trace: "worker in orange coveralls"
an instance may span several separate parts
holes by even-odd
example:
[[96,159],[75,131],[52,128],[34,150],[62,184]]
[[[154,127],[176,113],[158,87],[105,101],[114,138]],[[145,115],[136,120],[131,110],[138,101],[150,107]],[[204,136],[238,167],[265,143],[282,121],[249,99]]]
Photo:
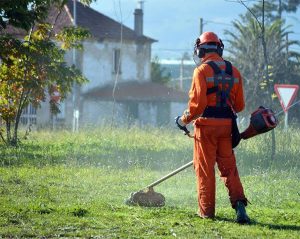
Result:
[[194,54],[201,60],[201,64],[195,68],[191,88],[189,92],[189,99],[188,108],[182,116],[178,116],[175,120],[178,127],[182,130],[187,131],[186,125],[193,121],[195,130],[194,143],[194,167],[197,179],[197,186],[199,210],[198,215],[202,218],[214,218],[215,214],[215,163],[217,163],[220,175],[228,190],[230,200],[232,207],[236,210],[237,222],[242,224],[251,222],[245,210],[247,202],[239,176],[233,149],[233,141],[240,140],[233,138],[232,130],[236,124],[236,116],[235,112],[239,112],[243,110],[245,105],[244,100],[242,78],[238,70],[227,61],[223,60],[222,55],[224,46],[222,42],[214,32],[205,32],[196,40]]

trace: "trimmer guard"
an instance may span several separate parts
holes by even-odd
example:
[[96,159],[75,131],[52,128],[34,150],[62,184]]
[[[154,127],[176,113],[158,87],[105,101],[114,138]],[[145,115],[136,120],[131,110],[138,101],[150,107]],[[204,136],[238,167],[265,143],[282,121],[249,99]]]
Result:
[[141,190],[140,191],[131,193],[131,195],[129,199],[127,199],[125,203],[128,205],[136,206],[151,207],[161,207],[165,205],[165,197],[160,193],[155,192],[152,187],[150,189],[149,187],[147,191]]

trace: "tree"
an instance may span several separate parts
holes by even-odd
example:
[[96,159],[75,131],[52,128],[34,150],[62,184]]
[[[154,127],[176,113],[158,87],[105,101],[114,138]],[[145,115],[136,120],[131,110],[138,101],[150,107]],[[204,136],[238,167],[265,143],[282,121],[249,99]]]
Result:
[[[265,13],[265,17],[267,21],[267,23],[270,23],[274,21],[279,18],[280,20],[282,17],[282,13],[285,12],[289,13],[292,12],[296,12],[298,7],[300,4],[300,0],[270,0],[264,2]],[[248,12],[245,14],[248,18],[252,14],[254,14],[258,19],[262,18],[262,1],[258,1],[260,2],[255,4],[250,8],[251,12]]]
[[[284,22],[281,18],[282,8],[282,1],[279,0],[278,16],[274,18],[273,12],[274,8],[271,3],[263,0],[258,4],[254,5],[253,9],[249,9],[242,1],[240,1],[248,10],[245,16],[241,16],[244,25],[250,28],[250,34],[246,34],[247,30],[239,23],[234,24],[237,29],[244,39],[246,44],[250,44],[249,46],[256,51],[253,60],[250,57],[249,65],[258,65],[257,69],[262,73],[262,78],[254,78],[254,91],[248,99],[252,99],[250,103],[256,103],[258,98],[258,105],[264,105],[271,106],[274,93],[271,97],[270,97],[274,84],[278,79],[276,76],[276,68],[283,68],[279,74],[283,72],[285,76],[294,74],[287,70],[291,65],[296,69],[299,65],[299,61],[294,64],[289,64],[289,62],[294,63],[293,59],[298,58],[299,53],[294,53],[290,54],[288,50],[290,45],[299,44],[298,40],[293,42],[286,40],[288,35],[287,28],[283,29]],[[276,148],[275,137],[274,131],[272,131],[272,139],[271,160],[274,160]],[[239,50],[244,50],[243,55],[247,53],[251,54],[253,52],[246,52],[247,48],[243,47]],[[296,1],[287,1],[295,3],[295,9],[290,10],[295,11],[297,7]],[[251,93],[251,88],[246,85],[246,90]],[[282,63],[284,58],[286,63],[284,68]],[[249,73],[251,75],[255,69],[251,69]],[[249,83],[251,78],[246,79],[246,83]],[[286,52],[284,52],[282,46],[285,45]],[[251,38],[250,42],[246,40],[249,36]],[[227,34],[234,36],[228,30]],[[236,45],[232,43],[232,47],[236,47]],[[260,44],[255,40],[258,40],[262,43]],[[261,21],[258,19],[261,15]],[[254,40],[255,44],[251,45]],[[252,95],[256,95],[255,99]],[[257,46],[257,49],[252,48]],[[257,106],[253,105],[255,109]]]
[[168,73],[165,73],[165,68],[161,66],[160,61],[159,63],[159,58],[156,56],[155,56],[151,63],[151,80],[154,82],[162,84],[167,84],[171,79],[171,75],[168,71]]
[[[65,51],[74,48],[82,48],[81,41],[90,36],[86,29],[72,27],[64,28],[59,32],[53,31],[57,19],[63,8],[66,1],[58,0],[25,0],[18,6],[19,1],[5,1],[0,4],[0,8],[2,15],[0,19],[0,24],[4,29],[9,23],[13,26],[21,28],[26,31],[24,39],[17,39],[16,37],[4,34],[0,35],[0,57],[1,61],[0,70],[0,116],[3,121],[5,126],[5,130],[0,131],[0,138],[8,145],[12,145],[16,146],[18,143],[18,131],[20,119],[23,109],[30,103],[36,107],[39,107],[41,102],[46,100],[48,93],[50,96],[50,104],[52,112],[58,113],[58,102],[51,98],[55,90],[59,92],[62,101],[72,89],[74,83],[81,84],[87,81],[74,66],[68,66],[64,60]],[[48,10],[54,6],[57,10],[57,15],[54,23],[48,23],[46,18]],[[15,3],[15,9],[12,7]],[[54,42],[60,42],[59,45]]]
[[[8,25],[10,25],[27,30],[28,31],[35,23],[44,21],[47,16],[48,11],[53,5],[62,6],[66,4],[67,0],[1,0],[0,7],[0,27],[4,28]],[[90,4],[93,0],[81,0],[82,3],[86,4]]]
[[[231,59],[234,64],[238,66],[244,78],[245,91],[246,97],[246,104],[251,107],[247,107],[252,110],[261,105],[271,105],[273,88],[275,83],[294,83],[295,79],[299,76],[299,71],[294,70],[300,65],[295,59],[300,56],[300,53],[289,50],[291,45],[299,45],[299,41],[286,41],[286,37],[290,33],[289,26],[284,26],[284,22],[278,19],[265,26],[265,34],[266,50],[268,61],[268,66],[265,65],[265,60],[263,46],[261,42],[262,34],[261,28],[258,22],[253,17],[245,16],[241,20],[237,20],[233,22],[235,33],[228,31],[224,32],[230,37],[228,41],[229,45],[227,49],[230,53]],[[265,74],[265,67],[268,67],[268,78]],[[257,96],[254,99],[253,95]]]

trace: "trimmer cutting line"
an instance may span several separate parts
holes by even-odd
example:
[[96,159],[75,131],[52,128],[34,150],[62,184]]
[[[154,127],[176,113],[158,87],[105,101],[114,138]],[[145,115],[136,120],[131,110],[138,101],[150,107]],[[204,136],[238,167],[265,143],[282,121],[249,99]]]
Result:
[[[159,184],[180,172],[189,167],[194,163],[191,161],[158,180],[154,182],[137,192],[132,192],[130,198],[124,202],[128,205],[140,206],[149,207],[161,207],[165,205],[165,197],[160,193],[154,191],[153,187]],[[273,129],[277,126],[278,122],[276,118],[276,114],[271,110],[261,106],[251,114],[249,127],[243,132],[240,134],[240,138],[245,140],[255,136],[269,131]],[[184,130],[186,135],[191,138],[194,138],[186,128]]]

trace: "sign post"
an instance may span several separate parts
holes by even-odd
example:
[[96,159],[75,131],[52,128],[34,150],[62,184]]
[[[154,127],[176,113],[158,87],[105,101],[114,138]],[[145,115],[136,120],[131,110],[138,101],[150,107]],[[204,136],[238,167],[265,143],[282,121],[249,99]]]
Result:
[[288,110],[293,102],[297,94],[299,87],[298,85],[277,84],[276,84],[274,85],[274,89],[279,99],[281,105],[285,113],[285,127],[283,128],[287,129],[288,127]]
[[285,114],[285,122],[284,120],[285,124],[284,127],[286,131],[288,128],[288,111],[286,111]]

